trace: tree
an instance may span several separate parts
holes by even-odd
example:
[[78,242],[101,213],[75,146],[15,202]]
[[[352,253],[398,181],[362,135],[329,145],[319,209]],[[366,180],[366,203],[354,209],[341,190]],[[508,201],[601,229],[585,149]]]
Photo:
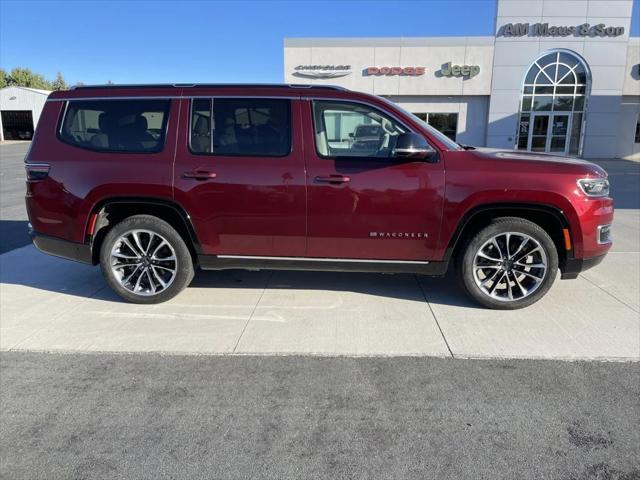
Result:
[[61,73],[57,72],[55,80],[51,83],[51,89],[55,91],[63,90],[67,90],[69,88]]
[[41,74],[37,74],[31,71],[30,69],[17,67],[11,70],[7,80],[7,85],[11,86],[11,85],[27,87],[47,90],[51,88],[50,84]]
[[43,75],[33,72],[28,68],[16,67],[11,70],[8,74],[4,69],[0,69],[0,89],[9,86],[19,86],[47,90],[67,90],[69,86],[60,72],[57,73],[54,81],[48,81]]

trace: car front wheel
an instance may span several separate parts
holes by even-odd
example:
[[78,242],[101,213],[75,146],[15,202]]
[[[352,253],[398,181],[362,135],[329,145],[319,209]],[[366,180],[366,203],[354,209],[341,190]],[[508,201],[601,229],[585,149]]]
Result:
[[466,245],[459,263],[459,273],[463,286],[470,296],[483,305],[495,309],[516,309],[525,307],[534,303],[544,296],[554,282],[558,269],[558,256],[556,248],[551,238],[539,225],[524,219],[513,217],[502,217],[494,220],[486,227],[473,236]]
[[137,215],[128,218],[115,225],[107,234],[101,246],[100,257],[101,268],[106,281],[114,291],[124,299],[134,303],[151,304],[164,302],[181,292],[192,280],[194,273],[193,261],[187,246],[179,234],[165,221],[149,215]]

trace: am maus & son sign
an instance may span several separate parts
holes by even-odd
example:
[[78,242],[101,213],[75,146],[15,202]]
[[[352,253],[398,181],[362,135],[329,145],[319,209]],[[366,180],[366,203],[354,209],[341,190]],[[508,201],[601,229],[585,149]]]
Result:
[[604,24],[592,25],[586,23],[576,26],[551,26],[547,23],[537,23],[533,24],[525,23],[510,23],[499,27],[498,36],[511,37],[533,36],[554,37],[564,37],[568,36],[587,37],[616,37],[624,34],[624,27],[608,27]]

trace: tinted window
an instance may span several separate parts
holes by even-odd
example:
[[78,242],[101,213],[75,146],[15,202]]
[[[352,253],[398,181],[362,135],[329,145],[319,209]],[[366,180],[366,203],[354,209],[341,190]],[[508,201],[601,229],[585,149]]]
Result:
[[372,107],[365,105],[353,103],[322,101],[315,101],[314,106],[314,122],[317,152],[323,156],[381,157],[386,158],[391,157],[398,135],[406,131],[404,127]]
[[101,151],[120,152],[157,152],[163,149],[170,100],[93,100],[91,101],[70,101],[67,108],[60,133],[62,139],[66,142],[84,148]]
[[445,135],[453,141],[455,141],[457,129],[458,113],[415,113],[414,115],[424,122],[433,127],[437,130]]
[[286,156],[291,150],[290,101],[279,99],[259,99],[218,98],[214,99],[196,99],[192,101],[191,118],[191,150],[195,153],[212,153],[217,155],[240,156]]

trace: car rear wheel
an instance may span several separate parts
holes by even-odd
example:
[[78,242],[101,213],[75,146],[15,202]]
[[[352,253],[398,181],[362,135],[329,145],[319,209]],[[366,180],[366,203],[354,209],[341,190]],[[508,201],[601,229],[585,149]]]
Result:
[[194,273],[193,261],[187,246],[179,234],[165,221],[149,215],[137,215],[128,218],[115,225],[107,234],[101,246],[100,257],[101,268],[107,282],[112,289],[125,300],[135,303],[149,304],[160,303],[172,298],[183,290],[192,280]]
[[472,237],[467,243],[458,266],[460,278],[465,289],[471,297],[483,305],[495,309],[516,309],[525,307],[534,303],[544,296],[554,282],[558,269],[558,256],[555,245],[547,233],[535,223],[517,217],[505,217],[496,219]]

